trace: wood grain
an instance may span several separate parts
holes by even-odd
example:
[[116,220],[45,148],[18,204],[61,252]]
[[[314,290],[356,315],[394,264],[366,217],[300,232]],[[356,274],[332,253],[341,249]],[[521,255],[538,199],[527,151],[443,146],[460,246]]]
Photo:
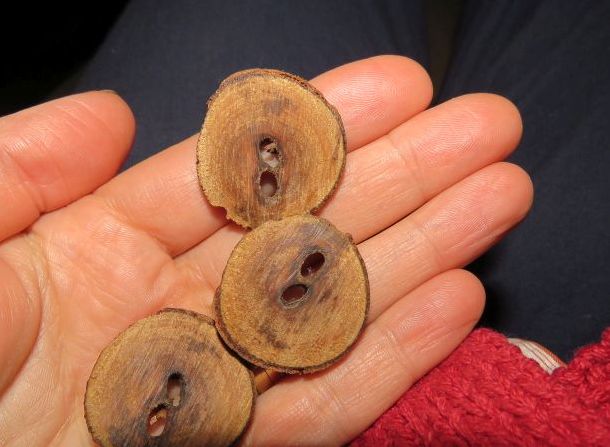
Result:
[[318,208],[333,191],[344,167],[346,152],[345,132],[339,114],[314,87],[301,78],[277,70],[253,69],[236,73],[225,79],[208,103],[208,109],[197,146],[197,157],[199,181],[208,200],[212,205],[225,207],[228,218],[245,227],[254,228],[266,221],[311,212]]
[[[218,330],[228,345],[244,358],[258,366],[288,373],[304,373],[323,369],[338,359],[354,342],[362,329],[369,307],[369,287],[364,264],[351,238],[334,228],[330,222],[318,217],[304,215],[265,223],[244,236],[231,254],[215,297]],[[284,292],[296,288],[300,289],[287,298]]]
[[[175,309],[167,309],[155,315],[139,321],[120,334],[99,356],[87,385],[85,400],[85,411],[88,427],[95,441],[104,447],[175,446],[223,446],[232,444],[244,430],[253,410],[255,394],[252,373],[229,353],[218,336],[212,320],[196,313]],[[152,421],[159,422],[158,417],[166,418],[162,433],[154,436],[149,433]]]

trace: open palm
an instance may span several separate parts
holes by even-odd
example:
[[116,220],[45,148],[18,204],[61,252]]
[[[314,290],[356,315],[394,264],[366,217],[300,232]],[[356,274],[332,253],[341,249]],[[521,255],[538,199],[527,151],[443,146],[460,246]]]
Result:
[[[0,440],[2,446],[91,445],[83,414],[83,397],[88,376],[100,351],[119,333],[135,321],[168,306],[187,308],[213,316],[211,301],[228,256],[244,232],[224,219],[224,211],[210,207],[199,189],[195,167],[195,136],[188,139],[114,177],[133,140],[134,120],[125,102],[111,92],[92,92],[61,99],[0,119]],[[344,444],[366,428],[422,375],[448,355],[471,330],[484,306],[484,289],[474,276],[459,269],[486,250],[523,217],[531,205],[532,189],[528,176],[517,166],[501,162],[516,146],[521,134],[520,116],[512,104],[498,96],[483,94],[465,95],[425,111],[431,96],[431,81],[419,65],[402,57],[384,56],[352,63],[326,73],[312,81],[343,116],[350,151],[341,185],[320,213],[343,231],[353,234],[367,266],[371,287],[371,310],[366,330],[350,353],[329,370],[309,376],[294,377],[281,381],[258,398],[253,421],[242,442],[255,445]]]

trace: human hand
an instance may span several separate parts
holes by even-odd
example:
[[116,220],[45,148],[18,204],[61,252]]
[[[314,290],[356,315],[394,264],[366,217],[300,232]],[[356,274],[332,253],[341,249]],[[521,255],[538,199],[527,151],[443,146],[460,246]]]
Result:
[[[121,98],[109,92],[93,92],[64,98],[0,119],[0,379],[0,446],[91,445],[83,414],[83,399],[87,378],[100,351],[128,325],[165,307],[183,307],[213,316],[211,299],[231,250],[244,232],[225,220],[223,210],[210,207],[200,190],[195,169],[195,136],[184,141],[114,177],[133,140],[134,118]],[[337,107],[344,120],[350,152],[339,188],[319,213],[345,232],[351,233],[367,266],[371,288],[371,308],[366,328],[353,349],[334,366],[317,374],[286,378],[258,397],[253,420],[242,441],[246,445],[343,445],[365,429],[401,396],[415,381],[451,353],[476,323],[484,304],[484,291],[476,277],[460,268],[484,252],[524,216],[532,203],[532,186],[527,174],[514,165],[500,162],[516,147],[522,131],[519,113],[507,100],[488,94],[465,95],[425,111],[431,97],[431,81],[420,66],[403,57],[383,56],[346,65],[321,75],[311,82]]]

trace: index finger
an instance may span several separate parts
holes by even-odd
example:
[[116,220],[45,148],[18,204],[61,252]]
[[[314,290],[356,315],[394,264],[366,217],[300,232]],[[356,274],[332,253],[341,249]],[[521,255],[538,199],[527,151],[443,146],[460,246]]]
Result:
[[37,220],[40,215],[60,208],[78,199],[94,190],[113,176],[130,148],[134,132],[134,117],[125,103],[115,94],[107,92],[88,92],[55,100],[0,118],[0,210],[0,241],[20,232]]
[[[192,247],[226,224],[224,210],[210,206],[200,190],[195,167],[195,153],[196,137],[193,136],[135,166],[101,188],[96,195],[119,216],[121,220],[140,230],[144,230],[160,241],[170,254],[174,256]],[[431,82],[425,70],[417,63],[407,58],[395,56],[380,56],[344,65],[315,78],[312,82],[339,111],[345,126],[349,151],[377,138],[427,107],[432,95]]]

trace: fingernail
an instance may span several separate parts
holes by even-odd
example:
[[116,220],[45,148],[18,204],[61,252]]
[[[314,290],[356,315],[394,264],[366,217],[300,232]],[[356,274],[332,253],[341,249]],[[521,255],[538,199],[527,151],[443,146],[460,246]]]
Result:
[[119,96],[118,92],[114,91],[116,90],[108,89],[103,89],[98,91],[101,91],[99,92],[109,93]]

